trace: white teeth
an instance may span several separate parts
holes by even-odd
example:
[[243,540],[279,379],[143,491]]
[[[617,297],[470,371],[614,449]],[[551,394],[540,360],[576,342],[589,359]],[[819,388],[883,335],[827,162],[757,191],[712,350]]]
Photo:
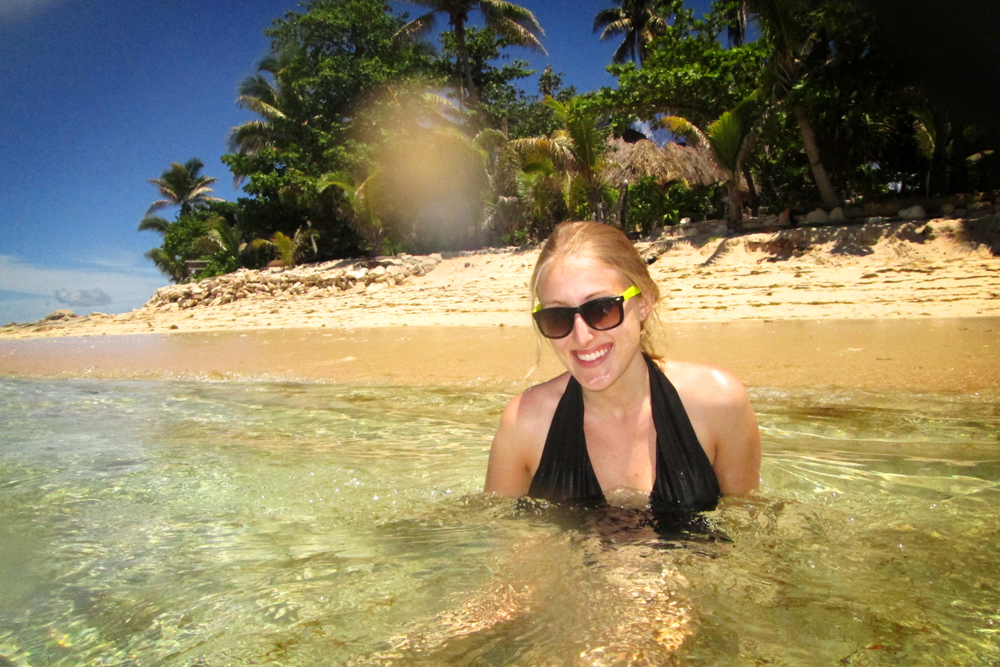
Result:
[[606,347],[592,353],[588,354],[577,354],[578,358],[583,361],[592,361],[604,356],[610,348]]

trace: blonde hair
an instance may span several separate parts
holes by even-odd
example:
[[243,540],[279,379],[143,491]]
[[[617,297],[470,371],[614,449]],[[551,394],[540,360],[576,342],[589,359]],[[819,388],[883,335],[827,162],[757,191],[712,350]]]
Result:
[[649,316],[640,323],[641,331],[640,343],[644,352],[655,359],[663,359],[656,349],[655,336],[660,327],[659,309],[660,289],[650,275],[646,263],[639,254],[634,245],[619,229],[603,223],[589,222],[565,222],[557,225],[544,245],[536,263],[530,282],[532,310],[537,302],[537,287],[543,270],[553,261],[568,256],[589,258],[602,263],[618,271],[629,285],[637,286],[650,307]]

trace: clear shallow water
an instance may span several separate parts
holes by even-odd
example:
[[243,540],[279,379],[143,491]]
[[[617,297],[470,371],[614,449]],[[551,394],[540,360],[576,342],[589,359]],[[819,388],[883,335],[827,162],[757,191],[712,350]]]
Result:
[[479,495],[490,439],[507,394],[492,390],[296,384],[0,380],[0,665],[569,665],[642,664],[727,665],[1000,664],[1000,396],[757,390],[752,393],[764,434],[763,488],[759,500],[726,502],[708,518],[720,539],[695,538],[665,546],[645,531],[568,530]]

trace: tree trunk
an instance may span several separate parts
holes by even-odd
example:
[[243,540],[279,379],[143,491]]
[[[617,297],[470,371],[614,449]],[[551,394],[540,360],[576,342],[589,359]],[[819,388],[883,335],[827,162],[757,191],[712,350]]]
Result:
[[591,209],[591,213],[594,221],[604,223],[605,221],[603,206],[599,192],[594,192],[593,188],[590,188],[590,192],[588,194],[588,198]]
[[734,230],[739,227],[742,222],[742,205],[741,196],[739,190],[739,172],[730,174],[728,186],[729,191],[728,196],[729,201],[728,204],[729,211],[728,222],[729,228]]
[[801,131],[804,147],[809,160],[810,166],[816,186],[819,190],[824,207],[830,209],[839,206],[842,202],[835,192],[824,167],[821,161],[813,130],[807,119],[804,109],[800,106],[794,106],[793,110]]
[[619,186],[619,196],[616,208],[617,219],[619,228],[624,230],[626,226],[628,203],[628,182],[626,181]]
[[742,173],[748,185],[748,198],[752,216],[756,218],[759,214],[759,202],[754,182],[750,168],[745,163],[742,167]]
[[458,50],[459,64],[463,74],[465,87],[468,91],[468,97],[467,104],[465,104],[465,96],[461,85],[459,90],[460,100],[460,106],[471,108],[477,106],[478,101],[478,97],[473,80],[471,65],[469,60],[465,37],[465,27],[463,21],[459,20],[453,23],[457,46]]
[[929,192],[935,195],[949,194],[948,189],[947,158],[947,146],[949,142],[949,125],[946,114],[941,110],[935,108],[932,112],[934,123],[934,151],[929,172]]

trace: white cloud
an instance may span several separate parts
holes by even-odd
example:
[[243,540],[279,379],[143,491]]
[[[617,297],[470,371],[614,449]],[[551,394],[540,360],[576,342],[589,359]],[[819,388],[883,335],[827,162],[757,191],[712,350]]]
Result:
[[56,299],[62,303],[75,307],[81,307],[83,308],[108,305],[113,301],[100,287],[95,289],[74,291],[65,289],[55,290],[54,295]]
[[50,8],[67,2],[67,0],[0,0],[0,23],[10,23],[27,19]]
[[[81,314],[92,312],[94,305],[111,306],[102,310],[109,313],[125,312],[142,306],[156,289],[169,283],[168,279],[151,267],[120,266],[107,268],[84,263],[81,268],[46,267],[33,264],[11,255],[0,255],[0,325],[9,321],[29,322],[37,320],[68,302]],[[108,299],[103,303],[96,302]]]

